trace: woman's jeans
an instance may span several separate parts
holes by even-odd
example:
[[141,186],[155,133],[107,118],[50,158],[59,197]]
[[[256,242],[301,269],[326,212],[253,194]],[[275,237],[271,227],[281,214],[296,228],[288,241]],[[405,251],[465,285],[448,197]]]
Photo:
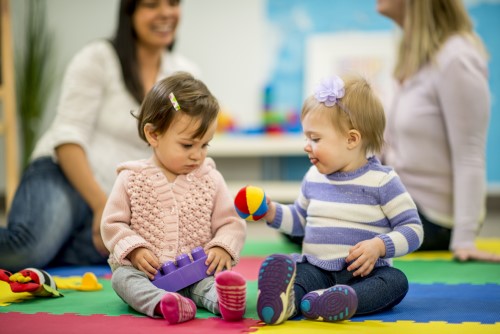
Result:
[[295,299],[295,307],[299,315],[300,312],[300,304],[301,300],[306,293],[317,290],[330,288],[337,284],[348,285],[354,289],[358,298],[358,307],[355,315],[364,315],[378,312],[390,309],[400,303],[407,293],[409,288],[407,278],[404,273],[398,269],[386,266],[374,268],[372,272],[367,276],[363,277],[354,277],[353,274],[345,269],[341,271],[327,271],[306,262],[304,263],[297,263],[297,269],[294,287]]
[[448,228],[442,227],[432,222],[424,215],[419,211],[419,215],[423,226],[424,234],[424,239],[422,244],[418,250],[419,251],[445,250],[449,250],[451,238],[451,234],[452,230]]
[[8,217],[8,228],[0,228],[0,268],[15,272],[28,267],[43,268],[48,266],[65,265],[83,265],[102,264],[106,263],[106,258],[99,254],[92,243],[92,211],[80,195],[67,180],[59,166],[49,156],[33,161],[25,171],[12,203]]

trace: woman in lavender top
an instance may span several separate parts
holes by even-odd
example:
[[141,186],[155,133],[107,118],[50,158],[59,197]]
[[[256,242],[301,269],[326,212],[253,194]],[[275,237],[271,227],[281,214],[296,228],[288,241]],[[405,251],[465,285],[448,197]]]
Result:
[[405,1],[377,0],[377,11],[395,22],[402,30],[398,53],[394,71],[396,90],[387,112],[388,123],[385,136],[388,145],[384,149],[384,161],[395,168],[417,205],[426,236],[420,250],[451,250],[456,259],[463,261],[473,260],[500,262],[500,255],[477,248],[475,241],[486,215],[486,147],[491,105],[490,89],[488,83],[487,52],[461,0],[411,0]]
[[303,179],[300,194],[293,205],[283,205],[269,200],[269,210],[264,218],[269,226],[289,235],[304,237],[302,254],[284,255],[275,254],[268,257],[263,263],[259,272],[257,309],[260,319],[269,324],[279,324],[296,315],[303,314],[307,319],[325,321],[338,321],[348,319],[354,315],[368,314],[389,309],[401,302],[408,290],[408,281],[403,272],[391,266],[391,258],[401,256],[416,250],[423,241],[423,230],[415,204],[392,167],[383,166],[373,154],[380,152],[383,145],[385,119],[383,107],[368,82],[360,77],[341,78],[334,76],[322,81],[314,94],[305,101],[302,111],[301,119],[306,141],[304,149],[313,165]]

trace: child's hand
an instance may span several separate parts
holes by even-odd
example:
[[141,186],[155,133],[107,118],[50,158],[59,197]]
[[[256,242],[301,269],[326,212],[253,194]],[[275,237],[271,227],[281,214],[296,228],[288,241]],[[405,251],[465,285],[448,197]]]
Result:
[[229,253],[224,249],[220,247],[213,247],[208,250],[206,263],[209,267],[208,266],[207,274],[212,274],[215,269],[215,274],[219,273],[225,268],[231,270],[232,265],[231,263],[232,259]]
[[149,249],[142,247],[132,250],[127,257],[132,263],[135,268],[143,272],[152,280],[157,272],[157,268],[159,268],[160,264],[156,256]]
[[266,203],[268,207],[268,210],[266,214],[262,219],[263,219],[267,222],[271,223],[274,220],[276,212],[276,206],[268,196],[266,196]]
[[385,244],[380,238],[376,237],[375,238],[357,243],[356,245],[349,250],[349,254],[346,258],[346,262],[351,263],[347,268],[348,271],[354,271],[353,276],[359,276],[364,277],[371,273],[374,267],[376,262],[380,257],[385,256]]

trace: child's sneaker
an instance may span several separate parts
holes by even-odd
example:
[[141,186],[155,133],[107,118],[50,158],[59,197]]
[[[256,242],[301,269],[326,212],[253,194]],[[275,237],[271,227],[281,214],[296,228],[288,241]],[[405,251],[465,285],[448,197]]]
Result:
[[265,259],[260,268],[258,280],[258,287],[257,310],[259,318],[267,324],[280,324],[295,314],[295,301],[293,288],[296,270],[296,264],[289,256],[277,254],[273,254]]
[[163,316],[169,324],[175,324],[191,320],[195,317],[197,309],[193,301],[189,299],[184,297],[177,293],[167,292],[162,298],[160,302],[160,309]]
[[215,284],[218,297],[219,309],[224,320],[229,321],[237,321],[242,319],[246,310],[246,281],[241,275],[233,271],[223,271],[216,275],[215,280]]
[[302,298],[300,306],[302,314],[307,318],[313,320],[317,320],[329,322],[333,322],[350,319],[354,315],[357,309],[358,301],[356,293],[350,286],[344,285],[336,285],[328,289],[313,291],[307,294]]

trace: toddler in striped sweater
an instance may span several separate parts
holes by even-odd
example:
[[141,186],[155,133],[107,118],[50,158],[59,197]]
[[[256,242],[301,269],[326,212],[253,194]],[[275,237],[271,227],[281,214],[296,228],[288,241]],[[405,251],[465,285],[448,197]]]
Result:
[[391,258],[401,256],[418,249],[423,240],[423,230],[415,204],[397,175],[392,168],[382,165],[374,155],[382,149],[385,118],[382,104],[366,80],[358,76],[343,78],[333,76],[322,80],[316,89],[315,94],[306,100],[302,110],[301,121],[306,140],[304,149],[312,165],[303,179],[299,196],[292,205],[284,205],[268,200],[269,210],[264,218],[269,226],[291,236],[303,237],[302,254],[285,255],[279,254],[271,255],[263,262],[259,273],[257,311],[261,320],[268,324],[279,324],[294,316],[302,314],[307,319],[334,322],[348,319],[354,315],[363,315],[390,309],[402,301],[408,290],[408,280],[404,273],[392,266]]

